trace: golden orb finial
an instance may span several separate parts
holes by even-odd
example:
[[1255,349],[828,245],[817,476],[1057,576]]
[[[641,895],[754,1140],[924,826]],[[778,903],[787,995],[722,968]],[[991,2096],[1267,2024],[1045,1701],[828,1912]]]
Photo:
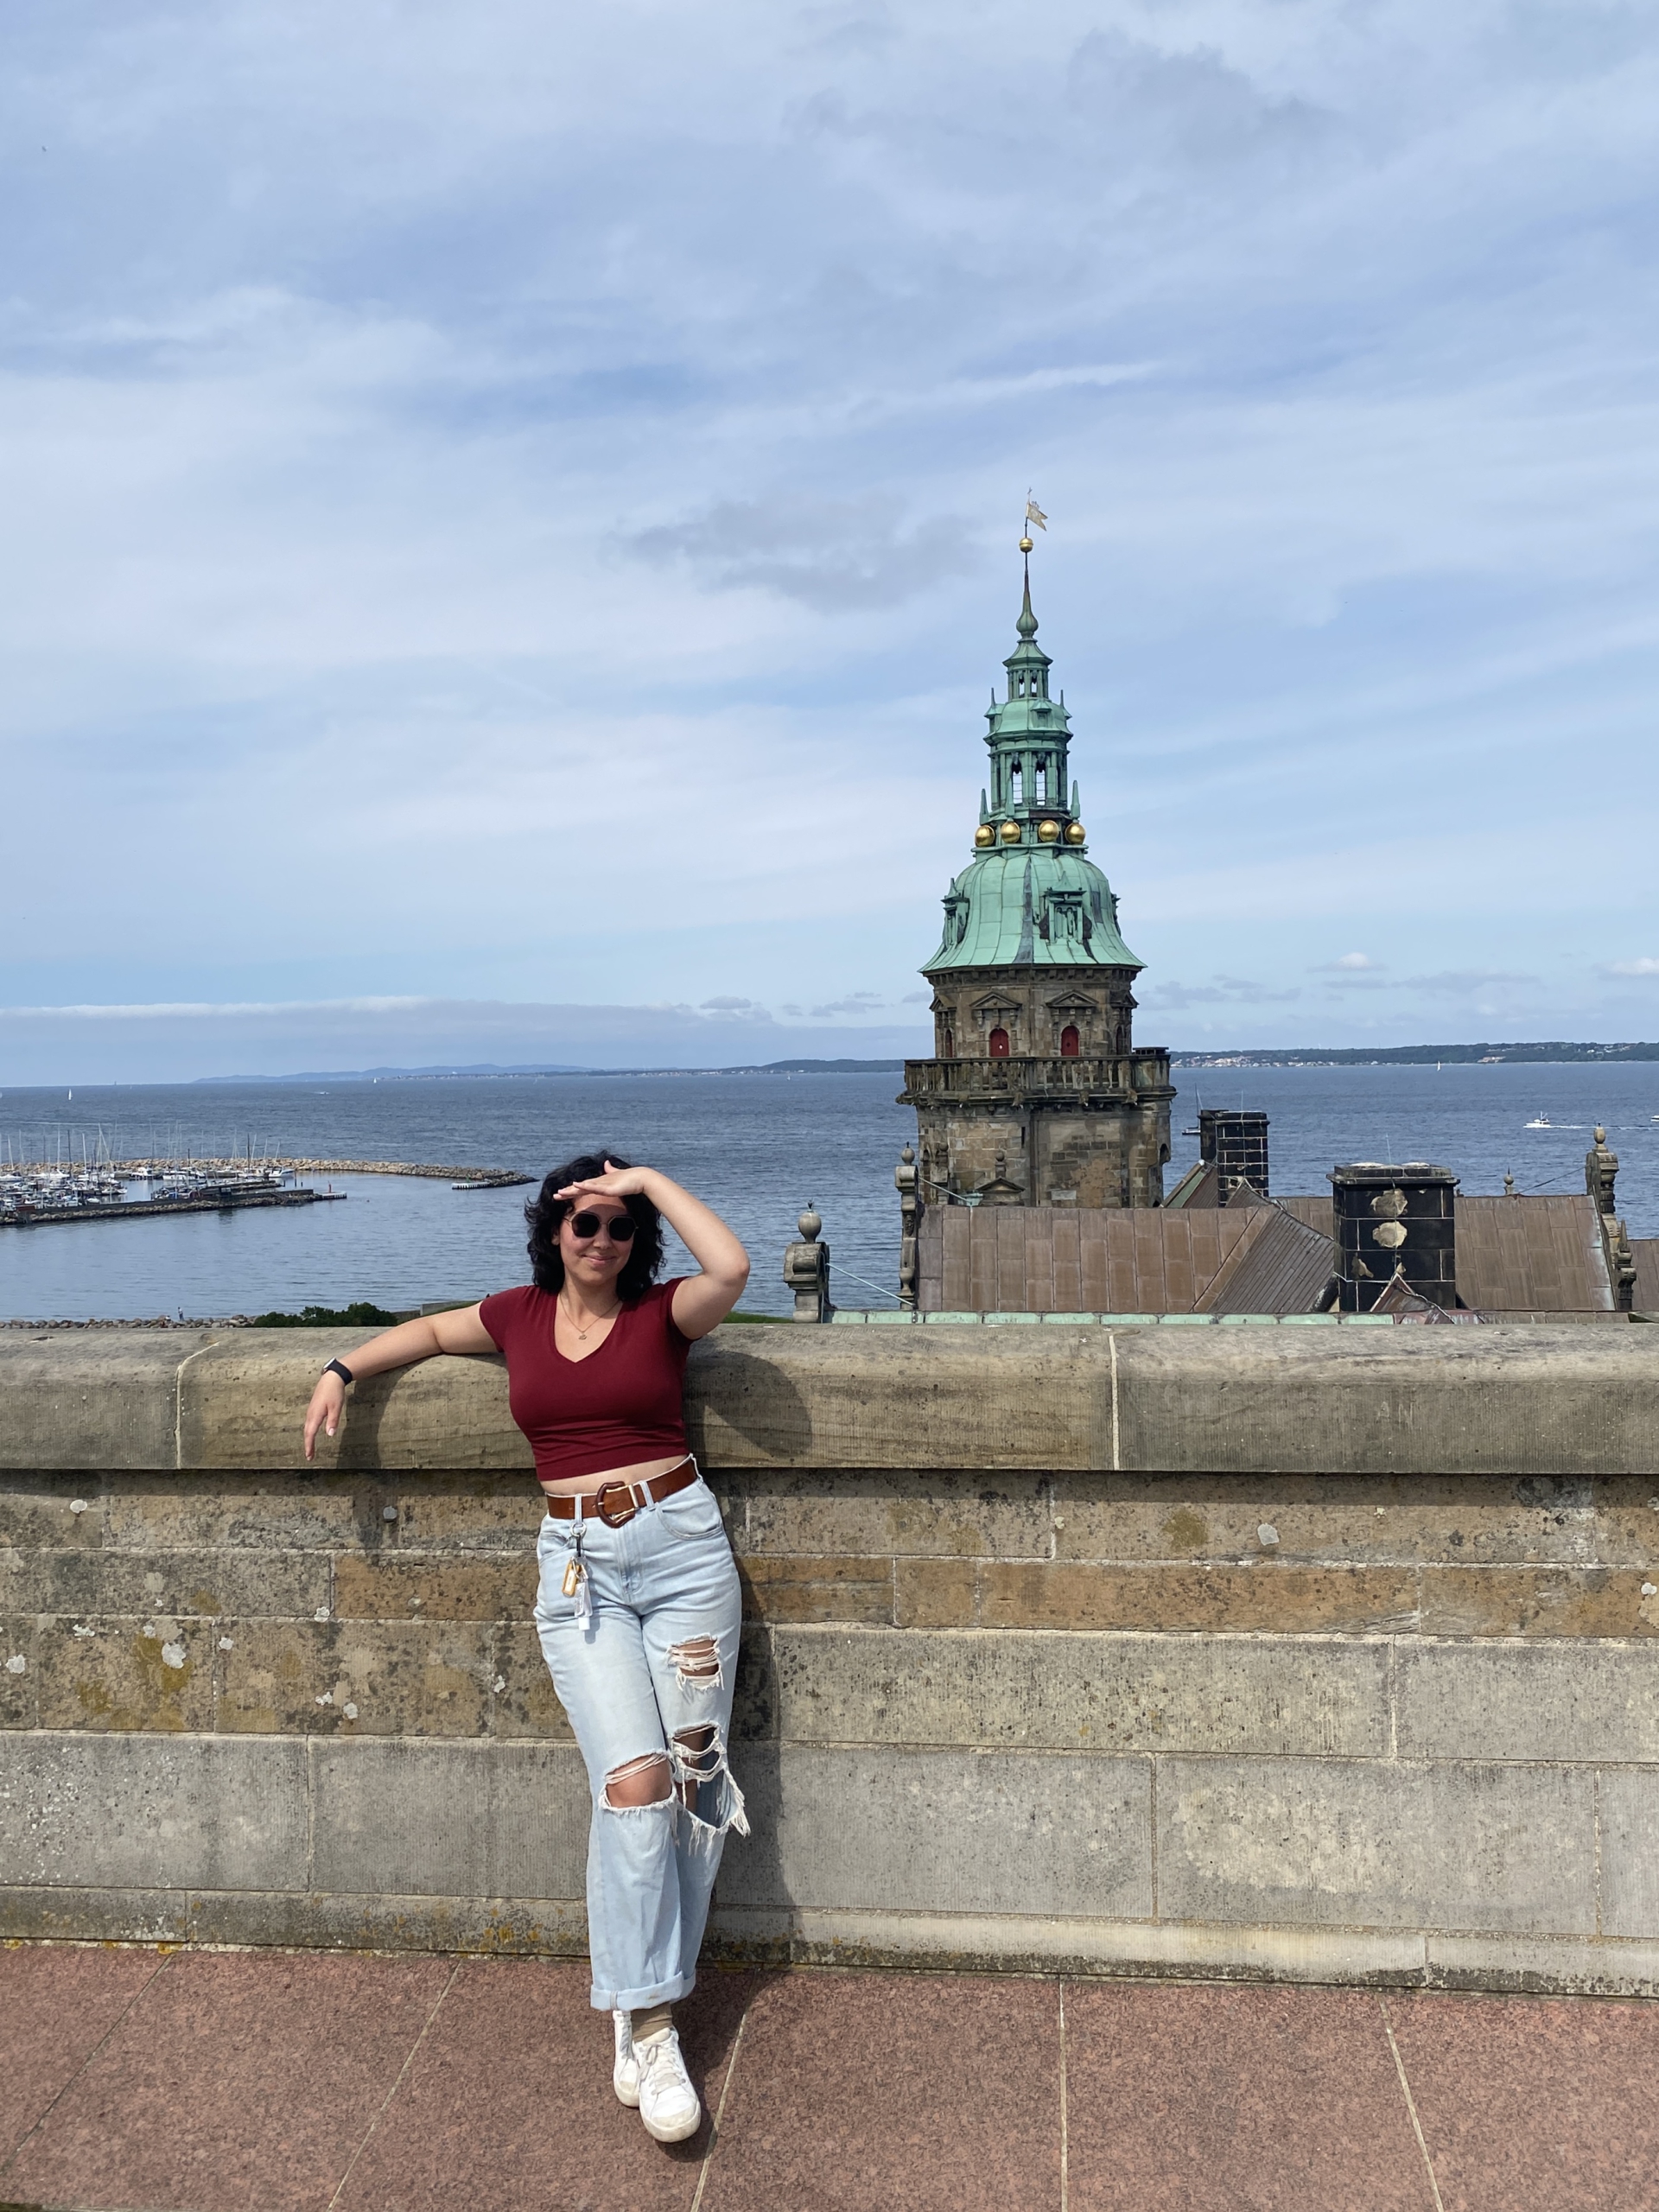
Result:
[[1028,535],[1022,537],[1019,542],[1019,549],[1024,554],[1028,554],[1033,548],[1033,542]]
[[1066,825],[1064,835],[1065,842],[1073,845],[1081,845],[1085,842],[1086,833],[1083,824],[1074,820]]
[[976,847],[982,849],[989,847],[995,842],[995,832],[989,823],[982,823],[976,830],[974,841]]
[[1000,835],[1003,843],[1011,844],[1020,842],[1022,833],[1019,822],[1007,820],[1001,824]]

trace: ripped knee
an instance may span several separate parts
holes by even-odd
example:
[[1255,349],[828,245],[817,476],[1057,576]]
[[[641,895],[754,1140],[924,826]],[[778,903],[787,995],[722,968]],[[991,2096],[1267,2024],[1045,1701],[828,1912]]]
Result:
[[[671,1745],[677,1796],[689,1812],[698,1815],[700,1801],[708,1809],[702,1815],[722,1832],[734,1826],[742,1835],[749,1834],[742,1793],[730,1773],[727,1746],[720,1730],[712,1724],[700,1724],[675,1732]],[[701,1800],[703,1789],[712,1787],[714,1796]]]
[[636,1808],[668,1801],[673,1794],[673,1764],[666,1752],[657,1751],[641,1755],[614,1768],[606,1777],[602,1793],[604,1804],[612,1810]]
[[670,1646],[667,1656],[676,1668],[677,1684],[682,1688],[696,1686],[719,1687],[723,1675],[718,1644],[714,1637],[704,1635],[688,1639]]

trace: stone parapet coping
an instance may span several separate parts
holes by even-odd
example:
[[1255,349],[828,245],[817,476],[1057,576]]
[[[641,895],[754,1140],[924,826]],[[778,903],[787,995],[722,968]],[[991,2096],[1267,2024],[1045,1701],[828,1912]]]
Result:
[[[1645,1475],[1659,1472],[1659,1338],[1645,1330],[1567,1325],[1490,1330],[933,1327],[855,1331],[805,1327],[720,1334],[694,1348],[688,1370],[688,1418],[692,1444],[708,1466],[1226,1472]],[[118,1338],[46,1332],[0,1344],[0,1468],[45,1471],[268,1470],[302,1467],[299,1423],[315,1378],[329,1355],[350,1356],[349,1332],[188,1332]],[[500,1359],[445,1358],[357,1386],[339,1438],[319,1452],[320,1468],[522,1471],[531,1455],[511,1417]]]

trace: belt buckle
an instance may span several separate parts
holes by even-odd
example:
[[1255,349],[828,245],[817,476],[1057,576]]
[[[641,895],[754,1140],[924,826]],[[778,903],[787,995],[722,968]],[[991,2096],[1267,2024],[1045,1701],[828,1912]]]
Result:
[[[632,1485],[620,1481],[611,1481],[601,1484],[594,1495],[594,1510],[603,1524],[616,1529],[626,1525],[636,1516],[639,1509],[632,1497]],[[615,1515],[607,1505],[607,1496],[613,1492],[620,1492],[627,1502],[626,1511]]]

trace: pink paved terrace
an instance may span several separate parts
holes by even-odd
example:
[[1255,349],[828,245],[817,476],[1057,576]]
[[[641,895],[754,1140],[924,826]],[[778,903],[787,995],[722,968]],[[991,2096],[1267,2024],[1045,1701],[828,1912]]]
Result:
[[564,1962],[19,1946],[0,1951],[0,2186],[4,2203],[97,2212],[1641,2212],[1659,2203],[1659,2008],[1647,2002],[839,1972],[710,1972],[684,2015],[690,2063],[719,2124],[672,2151],[657,2147],[610,2094],[605,2025],[587,2007],[585,1969]]

